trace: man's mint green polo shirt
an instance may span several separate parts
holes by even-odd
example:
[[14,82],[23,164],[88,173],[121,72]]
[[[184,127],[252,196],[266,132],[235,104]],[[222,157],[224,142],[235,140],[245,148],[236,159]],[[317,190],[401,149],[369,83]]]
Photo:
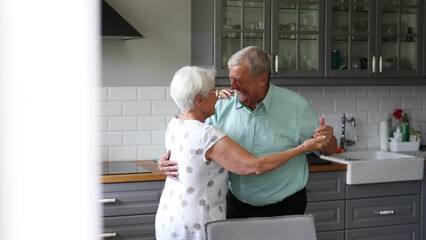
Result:
[[[242,104],[234,94],[229,100],[221,100],[216,103],[216,114],[207,119],[206,123],[219,127],[224,132],[232,139],[254,155],[258,157],[292,148],[303,143],[306,139],[311,138],[318,123],[318,116],[307,100],[293,91],[270,84],[268,92],[264,100],[258,104],[254,111]],[[231,191],[239,200],[252,205],[261,206],[278,202],[304,188],[308,179],[308,167],[306,155],[299,155],[285,164],[265,174],[240,176],[229,172],[229,186]]]

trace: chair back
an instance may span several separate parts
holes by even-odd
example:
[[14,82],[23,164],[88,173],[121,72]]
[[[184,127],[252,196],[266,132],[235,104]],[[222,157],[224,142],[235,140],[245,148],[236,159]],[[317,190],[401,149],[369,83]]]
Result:
[[210,222],[205,225],[207,240],[317,240],[314,222],[314,217],[310,213],[305,215],[294,215],[275,217],[249,218],[233,219]]

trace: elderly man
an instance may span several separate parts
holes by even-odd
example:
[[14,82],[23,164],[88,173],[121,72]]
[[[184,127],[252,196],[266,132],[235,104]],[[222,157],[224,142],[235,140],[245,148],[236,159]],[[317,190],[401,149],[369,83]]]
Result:
[[[206,123],[217,126],[231,138],[255,156],[261,156],[289,149],[301,144],[306,139],[320,135],[326,136],[321,154],[329,155],[335,152],[337,145],[337,141],[333,134],[333,127],[325,125],[323,117],[318,121],[318,116],[306,99],[294,92],[284,88],[278,87],[270,83],[270,74],[271,64],[268,55],[259,48],[251,46],[243,49],[234,54],[228,61],[229,77],[234,94],[224,91],[220,93],[229,100],[217,101],[215,115],[207,119]],[[227,218],[261,217],[297,214],[303,214],[307,204],[305,187],[307,182],[309,173],[306,155],[304,154],[296,157],[280,167],[266,174],[245,176],[229,173],[229,190],[227,194]],[[176,161],[167,161],[169,155],[165,154],[158,163],[160,169],[172,176],[176,176]]]

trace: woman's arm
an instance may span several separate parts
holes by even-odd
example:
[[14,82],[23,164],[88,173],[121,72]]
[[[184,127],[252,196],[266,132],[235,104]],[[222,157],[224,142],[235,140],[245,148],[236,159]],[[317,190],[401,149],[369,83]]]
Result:
[[210,159],[215,161],[226,169],[232,172],[240,175],[257,174],[261,174],[271,170],[285,163],[298,155],[309,152],[318,151],[323,147],[323,142],[326,137],[324,136],[320,136],[306,140],[304,143],[291,149],[286,150],[281,152],[264,156],[257,158],[233,141],[227,136],[225,136],[210,148],[205,154],[207,159]]

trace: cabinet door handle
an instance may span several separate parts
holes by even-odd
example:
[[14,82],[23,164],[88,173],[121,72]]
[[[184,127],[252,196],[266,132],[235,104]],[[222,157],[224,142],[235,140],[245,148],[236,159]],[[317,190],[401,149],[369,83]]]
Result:
[[275,54],[275,72],[277,75],[279,66],[279,61],[278,54]]
[[110,238],[118,236],[118,233],[117,232],[114,232],[110,233],[103,233],[99,236],[102,238]]
[[104,204],[111,203],[117,203],[118,201],[118,199],[114,198],[105,198],[107,199],[103,199],[99,200],[99,202]]
[[380,211],[375,211],[374,213],[378,215],[391,215],[395,214],[395,211],[393,210],[384,210]]
[[382,62],[383,64],[382,60],[382,56],[379,56],[379,74],[383,73],[382,72],[382,67],[383,65]]
[[372,73],[375,74],[376,70],[376,60],[374,54],[372,57]]

